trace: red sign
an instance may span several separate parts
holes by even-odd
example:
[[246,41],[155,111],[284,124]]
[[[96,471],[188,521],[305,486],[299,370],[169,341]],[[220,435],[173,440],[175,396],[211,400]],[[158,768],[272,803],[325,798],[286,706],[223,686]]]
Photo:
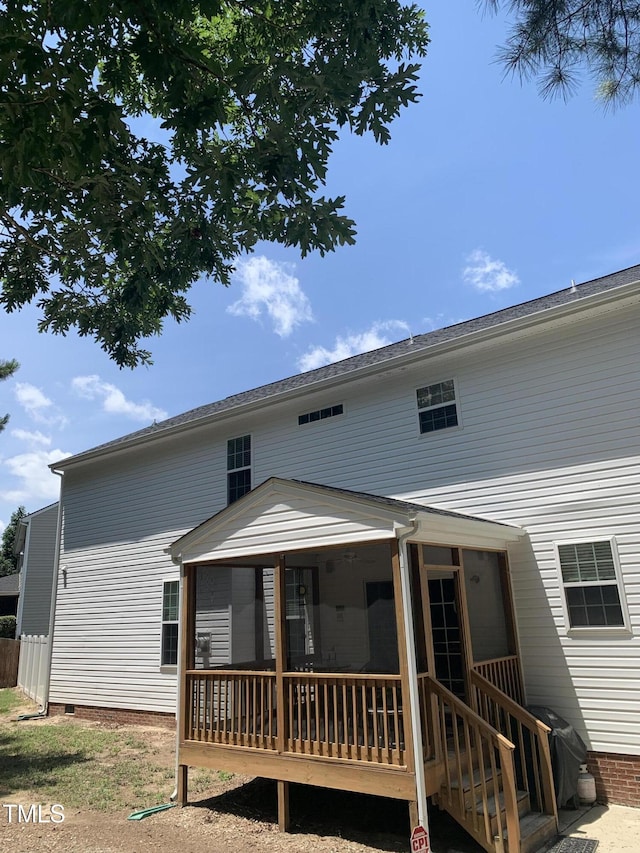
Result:
[[427,831],[423,826],[420,825],[415,827],[411,836],[411,849],[412,853],[429,853],[429,843]]

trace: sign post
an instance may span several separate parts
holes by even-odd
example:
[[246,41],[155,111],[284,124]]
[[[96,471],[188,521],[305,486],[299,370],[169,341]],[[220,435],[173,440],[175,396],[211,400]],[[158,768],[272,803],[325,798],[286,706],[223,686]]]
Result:
[[421,825],[419,825],[413,829],[411,836],[411,853],[429,853],[430,850],[427,830]]

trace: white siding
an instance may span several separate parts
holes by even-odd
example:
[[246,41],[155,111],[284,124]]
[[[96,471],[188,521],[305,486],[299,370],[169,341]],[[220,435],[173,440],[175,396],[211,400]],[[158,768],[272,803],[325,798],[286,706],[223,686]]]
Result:
[[[158,672],[161,580],[178,575],[162,551],[169,543],[225,505],[225,443],[230,436],[252,433],[254,485],[274,475],[406,498],[521,525],[529,531],[530,541],[512,549],[511,562],[529,701],[547,704],[571,721],[594,749],[640,753],[640,452],[638,416],[640,409],[640,311],[636,302],[596,318],[583,318],[555,328],[536,327],[527,334],[432,358],[425,355],[420,365],[382,372],[374,378],[346,381],[331,391],[307,393],[303,399],[275,404],[249,415],[191,431],[179,437],[69,473],[64,484],[66,588],[59,587],[52,701],[74,701],[172,710],[174,677]],[[618,637],[602,631],[587,640],[568,636],[552,544],[554,540],[614,536],[617,540],[633,634]],[[463,427],[419,435],[415,388],[454,376]],[[282,515],[254,534],[256,549],[274,548],[301,519]],[[297,414],[342,402],[346,414],[298,427]],[[309,519],[309,544],[321,540],[327,523],[319,506],[316,521]],[[356,532],[345,519],[345,533],[370,538],[365,524]]]

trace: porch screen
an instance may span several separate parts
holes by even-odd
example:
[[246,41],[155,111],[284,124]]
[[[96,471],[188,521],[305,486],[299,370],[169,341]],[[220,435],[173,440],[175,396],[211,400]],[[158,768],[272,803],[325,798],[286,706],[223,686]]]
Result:
[[501,555],[494,552],[471,550],[463,550],[465,584],[474,663],[507,656],[512,653],[510,633],[505,615],[506,601],[503,588],[501,565]]
[[275,670],[274,631],[274,571],[272,566],[228,566],[217,565],[198,567],[196,572],[195,611],[195,669],[212,669],[223,667],[269,670]]

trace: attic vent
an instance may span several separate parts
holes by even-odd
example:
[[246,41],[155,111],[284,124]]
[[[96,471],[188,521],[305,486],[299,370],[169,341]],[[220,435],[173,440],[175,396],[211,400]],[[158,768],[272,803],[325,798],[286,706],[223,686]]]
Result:
[[339,415],[343,414],[343,404],[339,404],[334,406],[324,408],[307,413],[298,416],[298,424],[302,425]]

